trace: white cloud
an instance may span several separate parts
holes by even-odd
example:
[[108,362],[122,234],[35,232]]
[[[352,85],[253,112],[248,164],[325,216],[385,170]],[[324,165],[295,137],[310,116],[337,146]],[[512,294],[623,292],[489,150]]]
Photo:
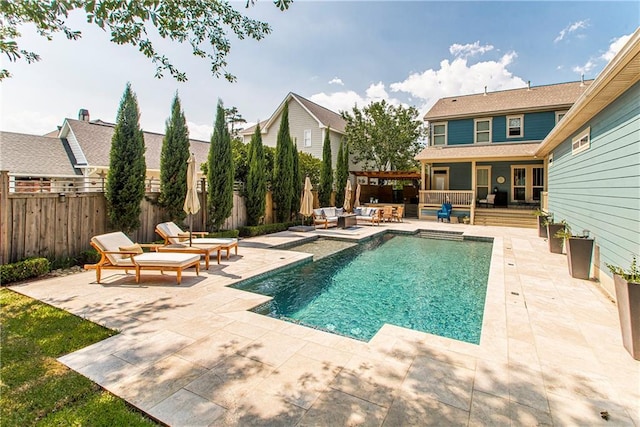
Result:
[[209,125],[201,125],[188,121],[187,126],[189,130],[189,138],[204,141],[210,141],[211,137],[213,133],[213,126]]
[[372,103],[384,100],[390,104],[395,105],[401,104],[399,100],[391,98],[385,88],[385,85],[381,82],[369,86],[365,92],[365,97],[352,90],[330,93],[321,93],[315,94],[309,97],[310,100],[331,110],[336,112],[347,111],[351,111],[355,105],[362,108]]
[[607,62],[611,60],[618,53],[631,37],[631,34],[625,35],[613,40],[608,49],[600,58],[607,61]]
[[588,26],[588,20],[581,20],[583,21],[578,21],[571,24],[564,28],[554,40],[554,43],[560,42],[566,37],[571,34],[581,29],[586,29]]
[[327,83],[329,84],[336,84],[341,86],[345,86],[341,78],[336,77],[334,78]]
[[483,92],[485,85],[489,91],[511,89],[525,86],[525,81],[511,73],[508,68],[517,56],[516,52],[511,52],[504,55],[497,61],[486,61],[469,64],[467,59],[459,58],[455,59],[451,62],[444,60],[440,62],[440,69],[430,69],[420,73],[414,73],[402,82],[393,83],[389,86],[393,92],[406,92],[423,104],[418,107],[424,114],[440,98],[450,96]]
[[455,44],[451,45],[449,49],[450,53],[456,57],[463,58],[468,58],[468,57],[480,54],[481,55],[494,49],[494,46],[488,45],[480,46],[480,42],[476,41],[475,43],[462,45],[460,44]]
[[590,59],[584,65],[580,66],[574,66],[572,69],[573,71],[582,75],[587,74],[596,67],[596,63],[594,61]]

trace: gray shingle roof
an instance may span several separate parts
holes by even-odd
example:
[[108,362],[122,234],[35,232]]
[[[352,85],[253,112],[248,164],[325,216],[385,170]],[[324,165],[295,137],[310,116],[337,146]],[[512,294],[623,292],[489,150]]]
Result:
[[0,170],[8,171],[14,175],[27,176],[72,177],[78,175],[72,165],[72,159],[67,152],[61,139],[50,137],[8,132],[0,132]]
[[594,80],[590,80],[583,82],[573,82],[508,90],[478,94],[440,98],[423,119],[432,122],[437,120],[470,117],[479,117],[479,115],[490,115],[498,113],[522,112],[558,109],[568,109],[589,86]]
[[[66,120],[82,149],[90,167],[95,167],[100,166],[105,167],[109,167],[109,156],[115,125],[101,121],[89,122],[70,119]],[[144,132],[144,140],[146,149],[145,153],[145,157],[147,169],[160,170],[160,159],[163,139],[165,135],[149,132]],[[191,139],[190,142],[191,150],[194,154],[198,164],[206,162],[210,145],[208,142]]]
[[422,150],[415,158],[418,161],[423,160],[428,162],[433,161],[464,161],[477,160],[504,159],[533,158],[541,143],[521,143],[514,143],[470,144],[438,147],[430,146]]

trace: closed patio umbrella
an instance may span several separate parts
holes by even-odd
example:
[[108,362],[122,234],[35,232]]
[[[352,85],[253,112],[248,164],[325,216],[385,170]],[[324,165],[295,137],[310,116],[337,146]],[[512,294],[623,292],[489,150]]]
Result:
[[348,180],[347,181],[345,189],[345,195],[343,207],[345,211],[345,212],[349,212],[351,209],[351,205],[352,187],[351,182],[352,181]]
[[193,226],[193,214],[197,213],[200,209],[200,204],[197,191],[197,177],[196,160],[194,154],[192,153],[187,161],[188,165],[187,172],[187,192],[184,204],[183,209],[190,217],[190,225],[189,230],[190,234],[189,239],[189,245],[192,246],[192,238],[191,234]]
[[301,202],[300,213],[305,218],[310,217],[313,213],[313,202],[312,185],[309,177],[307,176],[305,180],[304,188]]
[[354,208],[357,208],[361,206],[360,201],[361,188],[361,184],[359,183],[358,182],[356,189],[355,195]]

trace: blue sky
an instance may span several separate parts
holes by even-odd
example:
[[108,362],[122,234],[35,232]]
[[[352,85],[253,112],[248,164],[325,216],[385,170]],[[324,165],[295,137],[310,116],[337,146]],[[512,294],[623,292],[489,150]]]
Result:
[[168,76],[156,80],[154,66],[133,47],[112,45],[107,34],[84,23],[83,15],[73,14],[69,22],[84,33],[80,41],[69,41],[59,34],[51,42],[37,36],[31,27],[22,28],[22,47],[39,52],[43,60],[36,64],[10,63],[4,57],[2,65],[15,76],[0,83],[1,99],[0,130],[42,135],[60,125],[65,117],[76,118],[79,108],[89,109],[92,118],[114,122],[120,99],[128,80],[137,95],[141,113],[141,124],[144,130],[163,133],[174,93],[178,90],[193,139],[210,139],[218,97],[228,107],[235,106],[248,122],[267,119],[289,92],[295,92],[337,112],[381,100],[415,106],[423,113],[440,97],[482,92],[485,85],[491,91],[525,86],[528,80],[533,86],[579,80],[582,74],[588,79],[595,78],[612,56],[640,24],[640,5],[637,1],[623,2],[522,2],[342,1],[314,1],[296,0],[288,11],[281,12],[267,0],[259,0],[254,7],[244,10],[244,1],[232,3],[247,14],[270,23],[273,33],[260,41],[232,39],[228,70],[237,76],[236,84],[211,77],[208,61],[193,57],[188,46],[162,41],[157,47],[188,74],[189,81],[181,84]]

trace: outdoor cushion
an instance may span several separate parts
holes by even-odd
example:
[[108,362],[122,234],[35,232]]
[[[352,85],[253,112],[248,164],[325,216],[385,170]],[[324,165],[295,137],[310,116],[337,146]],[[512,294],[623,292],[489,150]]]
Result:
[[194,262],[200,260],[200,255],[196,254],[165,252],[160,253],[150,252],[134,256],[134,258],[136,263],[147,268],[153,266],[158,267],[168,266],[166,267],[184,267]]
[[[142,254],[143,253],[143,249],[142,248],[139,244],[135,243],[135,244],[127,246],[121,246],[120,245],[119,250],[123,252],[134,252],[138,254]],[[125,258],[130,258],[130,254],[124,254],[120,257]]]
[[358,215],[362,215],[362,208],[355,208],[354,210],[354,214]]
[[336,217],[336,208],[334,207],[326,207],[321,209],[323,210],[325,216],[328,217]]
[[179,232],[177,235],[180,241],[188,241],[190,237],[191,237],[189,232]]
[[376,213],[377,215],[377,209],[375,208],[371,208],[369,211],[369,216],[373,217]]
[[323,209],[319,208],[313,210],[314,216],[319,217],[325,216],[324,215]]
[[344,209],[342,208],[336,208],[336,215],[339,216],[344,214]]

